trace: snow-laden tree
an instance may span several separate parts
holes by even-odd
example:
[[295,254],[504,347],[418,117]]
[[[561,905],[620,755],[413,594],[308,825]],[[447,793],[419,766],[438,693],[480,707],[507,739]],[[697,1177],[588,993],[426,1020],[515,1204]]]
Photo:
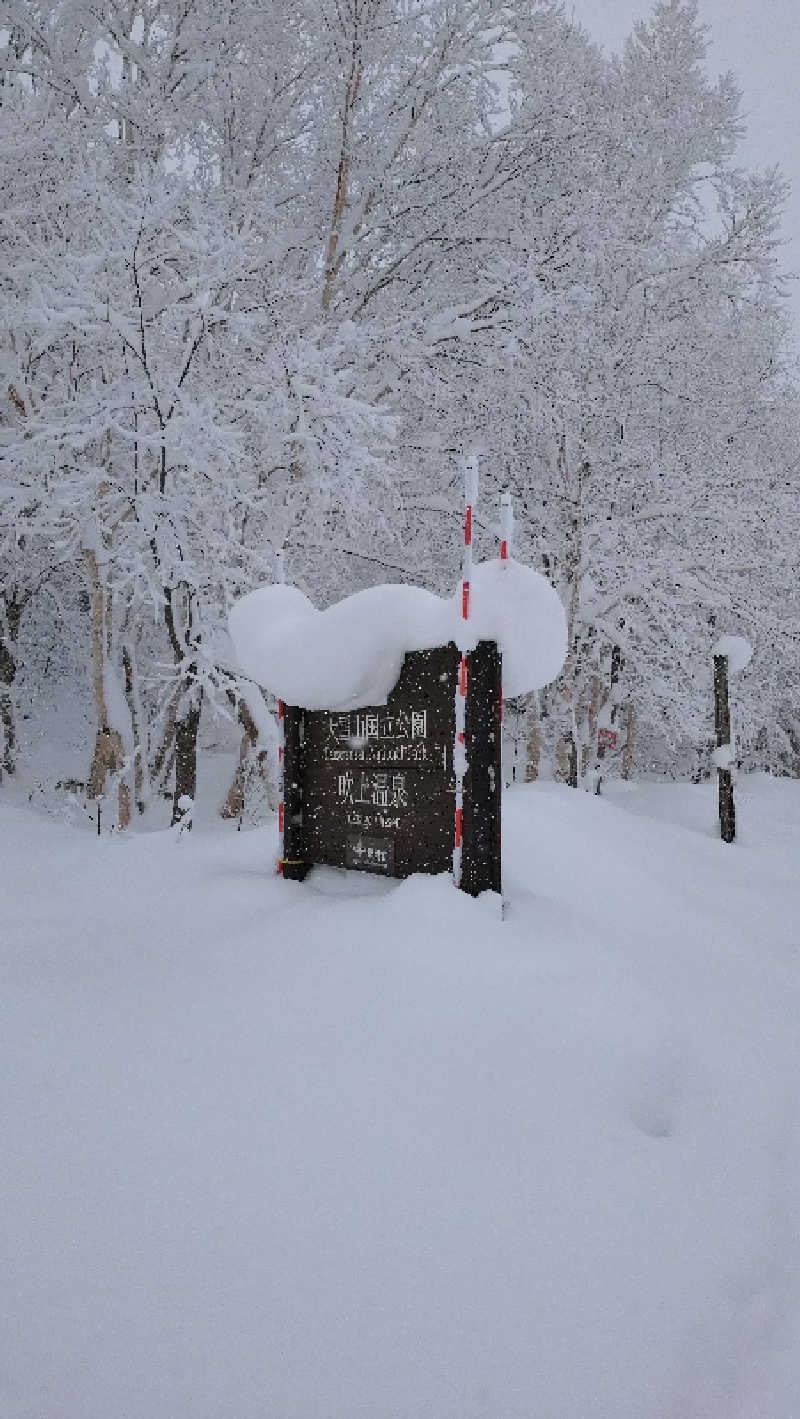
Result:
[[[494,551],[496,496],[506,484],[515,492],[519,554],[553,577],[569,612],[571,652],[561,684],[542,704],[573,770],[591,769],[598,727],[634,705],[641,721],[702,738],[709,617],[766,635],[788,526],[764,511],[765,486],[791,497],[796,409],[786,373],[776,251],[781,179],[738,171],[739,99],[731,80],[709,81],[695,5],[661,0],[618,61],[605,60],[555,0],[519,5],[483,0],[368,0],[110,4],[9,2],[1,39],[3,308],[0,313],[3,665],[11,668],[12,618],[53,566],[80,568],[89,596],[87,635],[97,730],[91,785],[122,788],[121,810],[176,758],[173,811],[193,792],[200,706],[231,714],[252,692],[233,668],[223,626],[231,598],[261,580],[287,575],[321,603],[375,580],[414,577],[442,591],[456,573],[460,505],[459,460],[469,448],[482,451],[483,505],[477,528],[479,550]],[[744,574],[758,559],[757,521],[774,547],[767,578]],[[792,654],[787,614],[781,656]]]
[[746,474],[747,456],[737,463],[736,428],[768,406],[775,390],[783,333],[775,248],[782,187],[777,174],[743,175],[732,165],[739,128],[738,97],[729,78],[712,86],[702,68],[705,40],[693,5],[667,0],[636,31],[621,62],[605,65],[583,36],[573,31],[566,46],[555,42],[543,65],[542,26],[518,26],[516,138],[542,136],[538,177],[518,199],[520,231],[537,233],[542,244],[516,252],[515,337],[503,372],[516,416],[494,431],[504,439],[498,449],[526,512],[523,529],[562,591],[570,623],[570,652],[555,709],[572,747],[571,775],[591,765],[598,723],[614,677],[615,700],[622,696],[619,674],[624,656],[640,710],[650,719],[687,723],[689,697],[680,693],[686,662],[697,661],[706,613],[731,594],[710,540],[692,518],[692,508]]
[[[126,79],[96,80],[97,111],[83,116],[89,139],[68,183],[55,185],[52,214],[40,213],[37,250],[23,225],[9,279],[10,306],[29,349],[30,407],[10,434],[5,456],[19,466],[36,450],[30,476],[42,490],[40,527],[82,559],[90,587],[97,740],[90,788],[99,794],[108,768],[119,774],[133,737],[118,681],[135,661],[128,640],[146,608],[154,610],[165,631],[164,663],[156,666],[174,725],[177,773],[174,804],[193,793],[196,733],[204,689],[230,690],[231,673],[218,665],[217,643],[231,595],[275,570],[275,554],[299,514],[320,524],[344,515],[356,529],[386,500],[379,448],[392,424],[353,388],[353,373],[370,339],[341,324],[329,330],[319,311],[319,264],[309,249],[296,255],[292,214],[275,219],[282,201],[294,199],[299,172],[265,170],[248,208],[241,201],[240,174],[219,159],[218,142],[228,111],[208,105],[201,143],[192,134],[194,92],[190,85],[185,115],[171,96],[163,124],[140,122],[139,75],[147,70],[147,31],[132,23],[137,58]],[[287,136],[289,119],[277,92],[261,98],[260,141]],[[111,24],[103,63],[111,71],[120,28]],[[119,85],[132,91],[117,132],[110,110],[120,108]],[[164,28],[155,26],[156,59],[164,59]]]

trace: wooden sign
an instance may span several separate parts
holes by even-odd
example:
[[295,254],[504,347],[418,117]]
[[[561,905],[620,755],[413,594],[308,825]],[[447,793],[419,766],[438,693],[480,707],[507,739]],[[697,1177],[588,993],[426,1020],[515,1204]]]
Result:
[[[385,705],[342,711],[310,711],[286,705],[284,712],[285,749],[284,876],[302,880],[311,864],[320,863],[403,878],[416,872],[435,873],[452,871],[455,779],[454,765],[455,697],[460,655],[452,644],[406,655],[399,678]],[[474,894],[486,889],[500,890],[500,796],[501,792],[500,657],[495,643],[482,642],[470,656],[466,718],[466,749],[469,765],[465,783],[462,888]]]

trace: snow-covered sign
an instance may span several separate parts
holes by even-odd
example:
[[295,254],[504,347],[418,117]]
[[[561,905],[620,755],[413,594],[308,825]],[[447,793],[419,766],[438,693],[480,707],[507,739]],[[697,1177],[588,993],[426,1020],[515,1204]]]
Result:
[[[540,688],[559,673],[566,653],[566,621],[560,599],[545,579],[509,558],[476,565],[471,576],[471,616],[463,620],[461,592],[446,601],[416,586],[384,585],[362,591],[320,612],[296,587],[281,584],[264,587],[240,599],[229,616],[230,630],[241,668],[282,701],[284,734],[283,875],[301,879],[313,862],[404,876],[417,872],[447,872],[453,864],[455,787],[464,775],[463,807],[456,830],[461,885],[471,893],[500,888],[501,697]],[[467,687],[464,738],[456,734],[455,698],[463,677]]]
[[616,730],[606,727],[601,726],[598,730],[598,748],[604,750],[614,750],[617,746],[617,734]]
[[[454,747],[455,689],[459,677],[460,651],[453,643],[408,654],[386,703],[349,710],[311,710],[295,706],[284,706],[284,841],[282,865],[284,876],[301,880],[311,864],[318,863],[403,877],[419,872],[448,872],[452,864],[455,779]],[[461,885],[471,893],[500,888],[500,798],[501,786],[500,659],[495,644],[482,641],[468,656],[466,727],[468,764],[464,800]]]

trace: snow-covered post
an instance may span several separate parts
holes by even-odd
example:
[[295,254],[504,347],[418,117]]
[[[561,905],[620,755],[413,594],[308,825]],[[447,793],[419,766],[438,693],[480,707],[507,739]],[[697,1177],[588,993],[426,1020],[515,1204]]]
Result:
[[284,776],[285,766],[285,709],[283,700],[278,700],[278,744],[277,748],[278,762],[278,770],[277,774],[279,799],[278,808],[279,853],[277,864],[277,874],[283,875],[284,860],[285,810]]
[[720,832],[722,840],[727,843],[734,842],[736,829],[732,769],[735,758],[732,741],[729,695],[729,675],[745,669],[752,655],[752,647],[744,638],[737,636],[723,636],[716,644],[713,651],[716,747],[713,758],[718,771]]
[[735,837],[735,810],[731,766],[732,761],[730,735],[729,685],[728,658],[725,654],[715,654],[713,658],[714,670],[715,724],[717,748],[714,757],[718,770],[720,831],[723,842],[732,843]]
[[[454,755],[455,787],[455,822],[453,864],[453,877],[456,885],[460,887],[461,879],[463,832],[463,789],[467,766],[465,731],[466,721],[466,701],[468,682],[468,666],[465,634],[462,641],[457,688],[455,698],[455,732]],[[478,492],[478,467],[476,458],[472,457],[465,462],[465,500],[463,532],[462,589],[461,606],[463,623],[469,622],[472,569],[472,520]]]

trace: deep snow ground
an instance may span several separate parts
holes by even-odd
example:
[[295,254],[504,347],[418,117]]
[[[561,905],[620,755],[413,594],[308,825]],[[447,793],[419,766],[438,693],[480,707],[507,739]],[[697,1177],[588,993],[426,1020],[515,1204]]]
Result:
[[506,921],[495,899],[465,900],[442,878],[399,883],[319,871],[301,886],[272,876],[273,832],[210,826],[178,840],[167,832],[99,840],[0,799],[0,1071],[3,1115],[0,1172],[0,1414],[3,1419],[680,1419],[791,1419],[800,1413],[800,926],[800,784],[753,777],[739,787],[740,840],[730,849],[715,839],[712,788],[650,784],[600,800],[548,786],[509,792],[504,817]]

